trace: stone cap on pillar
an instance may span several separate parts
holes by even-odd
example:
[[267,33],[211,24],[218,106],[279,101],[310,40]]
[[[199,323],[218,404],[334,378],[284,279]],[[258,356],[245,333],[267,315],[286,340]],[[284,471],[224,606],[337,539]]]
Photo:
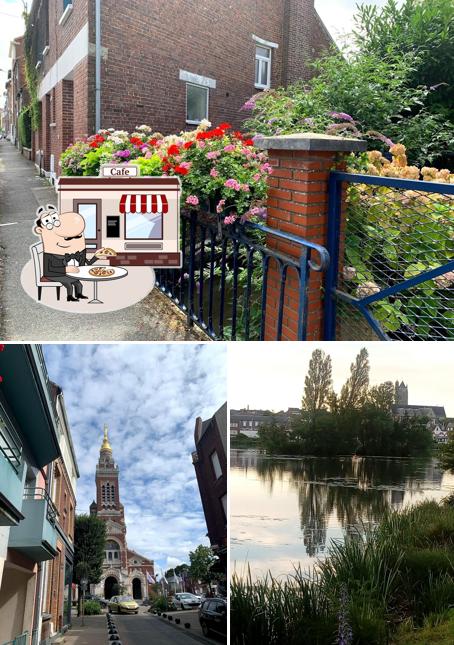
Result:
[[308,132],[301,133],[262,137],[258,135],[254,138],[254,146],[260,149],[314,151],[337,152],[364,152],[367,148],[367,142],[356,138],[344,137]]

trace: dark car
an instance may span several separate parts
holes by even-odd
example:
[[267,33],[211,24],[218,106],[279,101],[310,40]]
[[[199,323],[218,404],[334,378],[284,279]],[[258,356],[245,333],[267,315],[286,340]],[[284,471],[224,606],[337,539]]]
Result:
[[199,621],[205,636],[209,636],[211,632],[224,636],[226,635],[227,615],[227,603],[225,599],[221,598],[207,598],[202,603],[199,609]]

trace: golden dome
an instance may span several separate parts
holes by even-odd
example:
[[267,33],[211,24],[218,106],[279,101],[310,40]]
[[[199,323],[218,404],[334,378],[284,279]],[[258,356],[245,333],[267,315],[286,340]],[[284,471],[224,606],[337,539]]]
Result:
[[104,425],[104,437],[103,442],[101,447],[101,451],[107,451],[112,452],[112,449],[108,439],[108,430],[107,425]]

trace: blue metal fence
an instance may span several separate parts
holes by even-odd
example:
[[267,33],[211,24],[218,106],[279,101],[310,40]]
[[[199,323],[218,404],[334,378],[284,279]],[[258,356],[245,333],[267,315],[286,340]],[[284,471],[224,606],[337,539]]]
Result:
[[[190,325],[195,323],[213,339],[228,340],[263,340],[267,318],[267,299],[268,279],[271,262],[277,264],[279,275],[276,340],[281,340],[284,322],[284,311],[288,298],[286,291],[289,276],[292,272],[297,276],[299,291],[298,302],[294,304],[298,314],[298,340],[304,340],[306,336],[308,282],[310,271],[325,271],[329,263],[329,256],[325,248],[296,236],[263,225],[248,222],[225,226],[218,215],[203,212],[183,211],[181,217],[181,244],[183,259],[182,269],[156,271],[157,285],[185,314]],[[288,242],[300,250],[297,259],[278,253],[267,246],[267,238],[275,238]]]
[[26,631],[20,635],[16,637],[12,640],[5,643],[2,645],[27,645],[28,635],[28,631]]
[[[331,259],[325,282],[325,340],[331,340],[454,340],[454,184],[449,184],[336,172],[332,172],[330,178],[328,248]],[[345,212],[342,213],[343,190],[346,197]]]

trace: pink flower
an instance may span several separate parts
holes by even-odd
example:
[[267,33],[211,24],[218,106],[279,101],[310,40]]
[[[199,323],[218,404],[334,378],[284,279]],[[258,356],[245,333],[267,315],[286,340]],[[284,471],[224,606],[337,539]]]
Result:
[[218,151],[211,151],[207,153],[206,154],[206,158],[212,160],[213,160],[220,156],[221,153]]
[[267,162],[263,164],[262,164],[260,168],[261,171],[266,173],[271,174],[272,172],[272,166]]
[[214,168],[213,167],[210,171],[210,176],[214,178],[218,177],[219,176],[219,172]]
[[195,195],[189,195],[186,199],[186,203],[192,205],[196,206],[199,204],[199,200],[197,196]]
[[260,181],[261,177],[262,176],[258,173],[257,172],[254,176],[253,174],[253,180],[256,181]]
[[249,190],[249,185],[247,184],[241,184],[240,186],[241,190],[245,192],[249,192],[250,188]]
[[231,144],[229,144],[225,146],[224,149],[225,152],[231,152],[235,150],[235,145]]
[[191,168],[192,164],[192,162],[191,162],[184,161],[179,164],[180,167],[189,170]]
[[199,140],[198,143],[198,147],[203,149],[204,148],[206,147],[206,143],[202,140]]
[[233,224],[236,220],[237,219],[237,215],[236,214],[232,214],[227,216],[224,218],[224,224],[229,225]]
[[216,210],[218,214],[221,213],[224,207],[225,203],[225,199],[221,199],[218,203],[216,207]]
[[228,188],[231,188],[237,191],[239,191],[241,189],[241,185],[240,184],[236,179],[230,178],[224,182],[224,186]]

